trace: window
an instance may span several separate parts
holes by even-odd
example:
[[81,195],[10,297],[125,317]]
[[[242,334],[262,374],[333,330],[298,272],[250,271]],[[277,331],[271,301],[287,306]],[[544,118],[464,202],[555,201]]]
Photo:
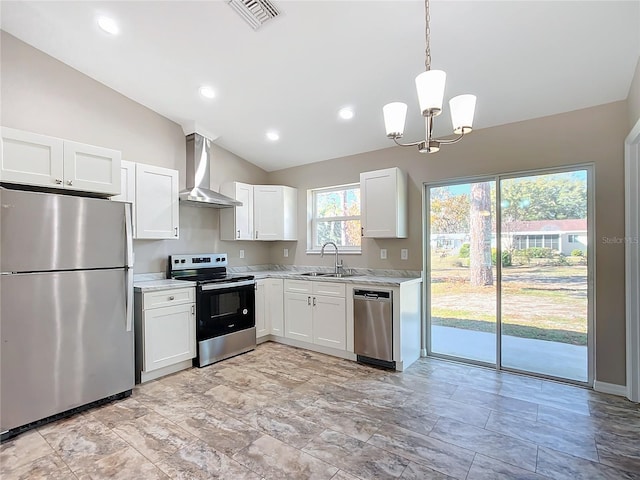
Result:
[[580,237],[576,234],[568,234],[568,242],[571,243],[578,243],[579,241],[578,237]]
[[319,251],[324,243],[333,242],[339,247],[341,252],[349,251],[360,252],[361,238],[360,199],[360,189],[359,184],[348,185],[309,190],[310,207],[309,211],[311,220],[310,225],[311,230],[308,243],[308,251]]

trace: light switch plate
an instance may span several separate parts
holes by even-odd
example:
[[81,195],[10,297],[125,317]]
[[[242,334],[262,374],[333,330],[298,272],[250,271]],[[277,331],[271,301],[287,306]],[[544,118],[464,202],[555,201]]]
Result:
[[243,259],[245,255],[245,251],[241,249],[240,251],[239,249],[239,258]]
[[289,252],[288,248],[284,248],[283,251],[283,255],[284,257],[288,257],[289,256]]
[[403,260],[407,260],[408,258],[408,249],[404,248],[402,249],[401,250],[401,259]]
[[380,258],[383,259],[387,259],[387,249],[381,249],[380,252]]

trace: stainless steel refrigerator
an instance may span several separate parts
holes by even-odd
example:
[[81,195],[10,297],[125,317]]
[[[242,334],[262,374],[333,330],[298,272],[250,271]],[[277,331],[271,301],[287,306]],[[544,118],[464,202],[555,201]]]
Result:
[[15,190],[2,187],[0,193],[0,429],[4,440],[33,425],[106,398],[129,395],[134,384],[133,294],[133,261],[130,205],[103,199]]

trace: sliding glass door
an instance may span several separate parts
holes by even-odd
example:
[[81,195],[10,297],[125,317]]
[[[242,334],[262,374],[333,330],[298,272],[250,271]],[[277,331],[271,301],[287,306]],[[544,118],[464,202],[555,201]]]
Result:
[[496,274],[491,257],[491,242],[495,235],[495,180],[479,182],[436,186],[429,188],[430,222],[429,249],[430,261],[430,293],[429,297],[430,313],[430,352],[444,356],[460,358],[491,365],[496,364]]
[[586,384],[590,379],[590,326],[589,239],[592,226],[589,221],[589,171],[586,167],[568,171],[552,171],[478,179],[472,182],[431,185],[425,187],[427,255],[425,268],[427,297],[427,348],[430,355],[457,359]]
[[500,180],[501,228],[503,263],[501,279],[501,338],[503,367],[582,382],[588,382],[588,251],[588,231],[587,170],[504,178]]

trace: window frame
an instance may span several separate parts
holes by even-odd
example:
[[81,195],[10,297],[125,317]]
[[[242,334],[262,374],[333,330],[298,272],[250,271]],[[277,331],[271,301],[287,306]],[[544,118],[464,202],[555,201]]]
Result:
[[[360,190],[360,182],[325,187],[313,188],[307,190],[307,210],[308,218],[307,247],[306,254],[320,254],[321,249],[321,245],[315,245],[315,241],[317,237],[318,218],[316,215],[316,194],[323,193],[335,192],[352,189],[356,189]],[[342,246],[338,245],[340,254],[361,254],[362,250],[361,245],[355,246]],[[361,222],[362,214],[355,216],[345,216],[327,217],[328,221],[350,221],[357,220]],[[362,200],[360,197],[360,212],[362,212]]]

